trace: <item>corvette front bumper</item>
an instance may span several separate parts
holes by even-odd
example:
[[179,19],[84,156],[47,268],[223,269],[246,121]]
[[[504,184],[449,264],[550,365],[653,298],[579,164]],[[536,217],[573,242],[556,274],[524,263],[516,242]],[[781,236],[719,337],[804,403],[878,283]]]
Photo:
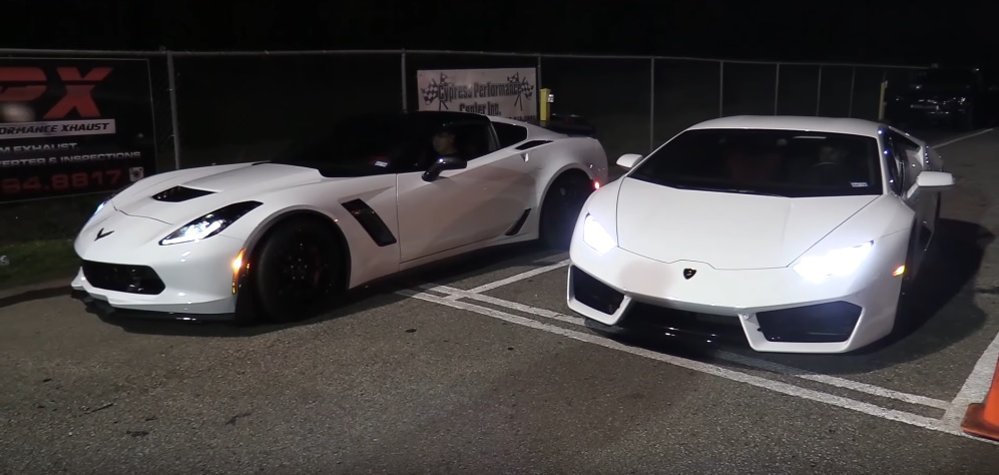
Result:
[[904,261],[905,235],[883,237],[856,276],[834,279],[818,284],[806,281],[790,268],[743,270],[719,270],[700,262],[683,261],[664,263],[616,247],[601,255],[585,244],[574,238],[571,249],[567,296],[567,304],[573,311],[605,325],[624,326],[641,318],[646,323],[657,318],[655,314],[660,311],[663,321],[695,323],[694,316],[707,316],[739,326],[753,350],[764,352],[819,353],[842,353],[865,346],[887,335],[893,328],[902,278],[892,276],[891,271]]
[[[109,219],[89,227],[78,236],[75,245],[76,253],[84,263],[71,283],[72,289],[118,310],[161,312],[180,315],[202,315],[206,318],[221,318],[234,313],[236,297],[233,293],[233,273],[230,263],[243,247],[243,241],[220,234],[199,242],[164,246],[158,244],[158,238],[176,227],[152,219],[130,216],[116,211]],[[97,239],[99,230],[116,230]]]

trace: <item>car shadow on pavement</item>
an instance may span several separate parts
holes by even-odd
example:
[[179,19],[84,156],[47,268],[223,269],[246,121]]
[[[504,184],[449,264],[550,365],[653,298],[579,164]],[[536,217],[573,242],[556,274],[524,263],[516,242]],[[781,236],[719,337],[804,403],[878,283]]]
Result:
[[0,298],[0,309],[25,302],[67,295],[69,295],[71,291],[70,287],[66,285],[61,285],[56,287],[51,287],[29,290]]
[[240,324],[230,321],[194,320],[183,320],[167,316],[124,314],[110,310],[104,306],[86,305],[86,312],[95,315],[107,324],[115,325],[130,333],[202,337],[249,337],[283,330],[294,327],[311,325],[398,303],[409,297],[395,293],[405,289],[414,289],[423,283],[447,284],[480,274],[484,271],[498,270],[517,265],[524,265],[558,256],[558,251],[545,249],[536,242],[514,244],[473,252],[416,268],[353,289],[328,308],[313,317],[280,324],[261,322],[246,324]]
[[[903,300],[903,308],[900,315],[906,323],[890,335],[867,347],[845,354],[786,354],[753,352],[739,329],[734,341],[731,335],[718,335],[711,344],[701,341],[613,332],[591,326],[593,330],[627,343],[655,351],[704,360],[714,360],[717,351],[733,352],[812,372],[828,374],[851,374],[868,372],[920,359],[965,341],[983,327],[989,316],[975,304],[975,293],[999,293],[999,289],[976,289],[974,278],[982,262],[985,250],[995,237],[976,223],[942,219],[938,223],[939,239],[925,262],[925,266],[911,291]],[[975,347],[967,349],[972,365],[983,348]]]

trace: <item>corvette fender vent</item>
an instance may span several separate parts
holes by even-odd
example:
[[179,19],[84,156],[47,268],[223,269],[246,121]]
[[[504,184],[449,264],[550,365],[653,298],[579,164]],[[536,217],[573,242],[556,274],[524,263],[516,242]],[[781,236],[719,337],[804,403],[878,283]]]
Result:
[[189,188],[181,186],[175,186],[154,195],[152,198],[158,201],[169,202],[180,202],[215,193],[211,191]]
[[504,235],[511,236],[518,234],[522,228],[526,221],[531,210],[530,208],[527,208],[518,219],[512,226]]
[[358,222],[367,233],[368,233],[378,246],[383,247],[396,243],[396,239],[380,217],[378,216],[376,212],[360,199],[356,199],[341,204]]

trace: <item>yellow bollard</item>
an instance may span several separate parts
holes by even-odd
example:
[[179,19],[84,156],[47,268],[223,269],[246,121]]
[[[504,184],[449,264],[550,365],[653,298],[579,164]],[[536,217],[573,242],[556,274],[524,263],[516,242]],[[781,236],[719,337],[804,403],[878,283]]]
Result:
[[550,104],[554,102],[554,96],[550,89],[546,88],[539,89],[539,119],[542,125],[549,123],[551,113]]

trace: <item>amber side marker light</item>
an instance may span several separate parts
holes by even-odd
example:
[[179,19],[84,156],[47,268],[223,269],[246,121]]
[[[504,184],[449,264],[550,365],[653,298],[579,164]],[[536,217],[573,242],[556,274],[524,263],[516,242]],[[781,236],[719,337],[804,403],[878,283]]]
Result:
[[232,283],[232,293],[235,295],[237,291],[239,278],[242,271],[249,269],[249,262],[244,261],[245,251],[243,248],[231,262],[231,267],[233,276]]

